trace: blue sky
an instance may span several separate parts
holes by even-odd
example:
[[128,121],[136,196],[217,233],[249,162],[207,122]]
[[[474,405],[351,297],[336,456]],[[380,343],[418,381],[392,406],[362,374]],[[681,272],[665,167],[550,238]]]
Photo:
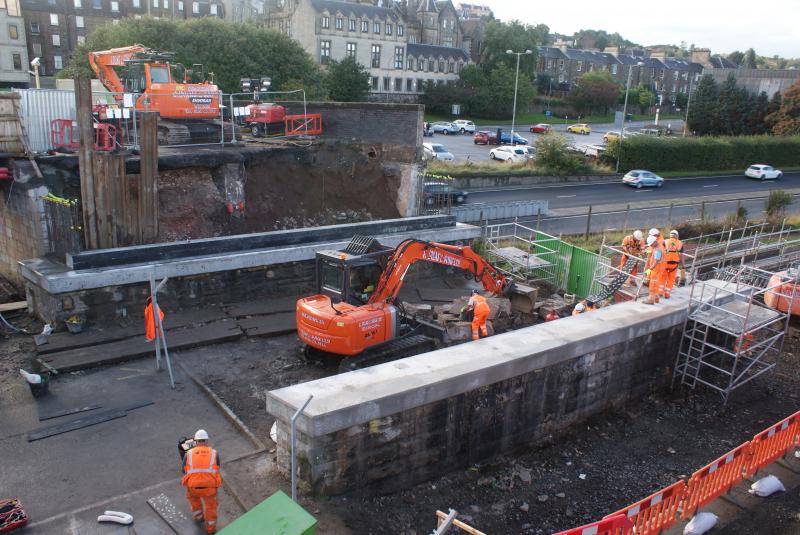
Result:
[[678,44],[682,41],[711,49],[713,53],[726,53],[737,49],[743,51],[751,47],[762,56],[800,57],[800,0],[761,0],[757,2],[738,0],[670,0],[666,2],[605,2],[597,0],[575,0],[564,2],[553,2],[540,0],[466,0],[465,3],[483,4],[492,8],[496,17],[504,21],[518,19],[526,23],[545,23],[554,32],[570,34],[581,29],[601,29],[611,33],[618,32],[627,39],[643,44]]

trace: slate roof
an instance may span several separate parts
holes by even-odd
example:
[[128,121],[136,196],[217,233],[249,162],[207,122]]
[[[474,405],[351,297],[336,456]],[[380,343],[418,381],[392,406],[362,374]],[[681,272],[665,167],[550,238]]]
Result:
[[691,62],[681,58],[668,57],[661,60],[664,65],[670,70],[685,71],[689,71],[691,67]]
[[567,49],[565,53],[568,58],[574,60],[596,62],[610,64],[619,63],[615,56],[609,53],[588,50],[576,49]]
[[722,57],[718,56],[710,57],[710,62],[713,68],[739,69],[739,65],[732,61]]
[[567,57],[559,48],[551,47],[538,47],[539,56],[548,59],[567,59]]
[[333,0],[311,0],[312,7],[318,12],[328,11],[330,13],[334,13],[338,12],[344,15],[364,18],[400,20],[393,9],[369,4],[348,2]]
[[469,55],[462,49],[455,47],[451,47],[423,44],[413,44],[409,43],[407,46],[407,56],[414,56],[433,57],[437,58],[441,57],[447,59],[469,61]]

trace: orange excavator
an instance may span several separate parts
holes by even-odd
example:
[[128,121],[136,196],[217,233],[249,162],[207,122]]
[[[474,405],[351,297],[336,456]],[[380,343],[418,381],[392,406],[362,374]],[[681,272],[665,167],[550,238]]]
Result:
[[339,251],[317,251],[317,264],[318,295],[298,299],[296,310],[297,334],[308,350],[329,354],[344,356],[340,370],[345,371],[418,353],[435,347],[434,339],[419,332],[420,324],[406,315],[397,298],[409,269],[417,262],[429,262],[463,270],[481,284],[485,290],[497,295],[512,291],[513,283],[498,270],[468,246],[457,246],[413,239],[406,240],[393,250],[380,244],[375,239],[356,236],[345,250]]
[[174,53],[161,52],[149,49],[139,44],[130,46],[88,53],[89,63],[98,78],[120,104],[124,101],[124,93],[137,95],[134,106],[138,110],[150,110],[159,112],[159,141],[165,144],[175,145],[198,141],[217,141],[220,135],[220,95],[218,86],[204,79],[196,83],[192,78],[203,72],[202,65],[194,65],[191,70],[178,63],[173,63]]

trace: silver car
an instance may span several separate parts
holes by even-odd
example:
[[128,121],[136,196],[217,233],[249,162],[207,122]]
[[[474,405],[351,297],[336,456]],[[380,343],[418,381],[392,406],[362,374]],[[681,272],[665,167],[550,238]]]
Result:
[[431,126],[432,131],[435,133],[441,133],[446,135],[451,134],[457,134],[460,132],[459,127],[449,122],[434,122]]
[[656,174],[646,170],[631,170],[623,176],[623,183],[640,189],[644,186],[653,186],[659,188],[663,186],[664,180],[663,178]]
[[426,158],[433,159],[443,161],[453,161],[454,157],[442,144],[434,143],[424,143],[423,148]]

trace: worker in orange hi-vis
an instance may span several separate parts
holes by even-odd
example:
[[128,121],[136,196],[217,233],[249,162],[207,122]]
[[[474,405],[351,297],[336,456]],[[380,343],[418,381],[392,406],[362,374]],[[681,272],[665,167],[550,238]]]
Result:
[[187,499],[190,505],[193,518],[197,523],[205,520],[205,526],[207,533],[212,534],[216,532],[217,515],[217,492],[222,483],[220,472],[220,460],[217,451],[208,446],[208,434],[205,430],[201,429],[195,433],[194,438],[196,445],[187,452],[184,458],[184,476],[181,483],[187,490]]
[[472,329],[472,340],[479,340],[480,336],[487,337],[489,336],[487,324],[487,320],[490,312],[490,308],[485,297],[479,294],[478,290],[473,289],[472,294],[468,303],[469,309],[473,311],[473,320],[471,325]]
[[[156,339],[157,326],[153,309],[152,298],[147,298],[146,305],[144,311],[144,315],[146,331],[145,336],[148,341],[152,341]],[[159,318],[159,323],[163,322],[164,317],[165,317],[163,312],[158,306]]]
[[[625,236],[622,242],[621,248],[624,254],[621,257],[619,268],[620,270],[624,270],[625,265],[630,257],[641,257],[644,246],[643,235],[640,230],[636,230],[630,235]],[[630,276],[635,276],[638,271],[638,264],[635,264],[630,272]],[[630,283],[630,279],[625,283]]]
[[659,298],[663,291],[663,272],[665,264],[664,261],[664,249],[658,242],[656,236],[650,235],[647,239],[647,250],[646,271],[645,273],[649,280],[649,294],[647,300],[644,301],[645,304],[654,304],[659,302]]
[[683,244],[679,238],[679,234],[677,230],[670,230],[670,236],[665,242],[664,248],[665,248],[664,286],[664,298],[670,298],[670,293],[674,286],[678,273],[678,269],[682,264]]

